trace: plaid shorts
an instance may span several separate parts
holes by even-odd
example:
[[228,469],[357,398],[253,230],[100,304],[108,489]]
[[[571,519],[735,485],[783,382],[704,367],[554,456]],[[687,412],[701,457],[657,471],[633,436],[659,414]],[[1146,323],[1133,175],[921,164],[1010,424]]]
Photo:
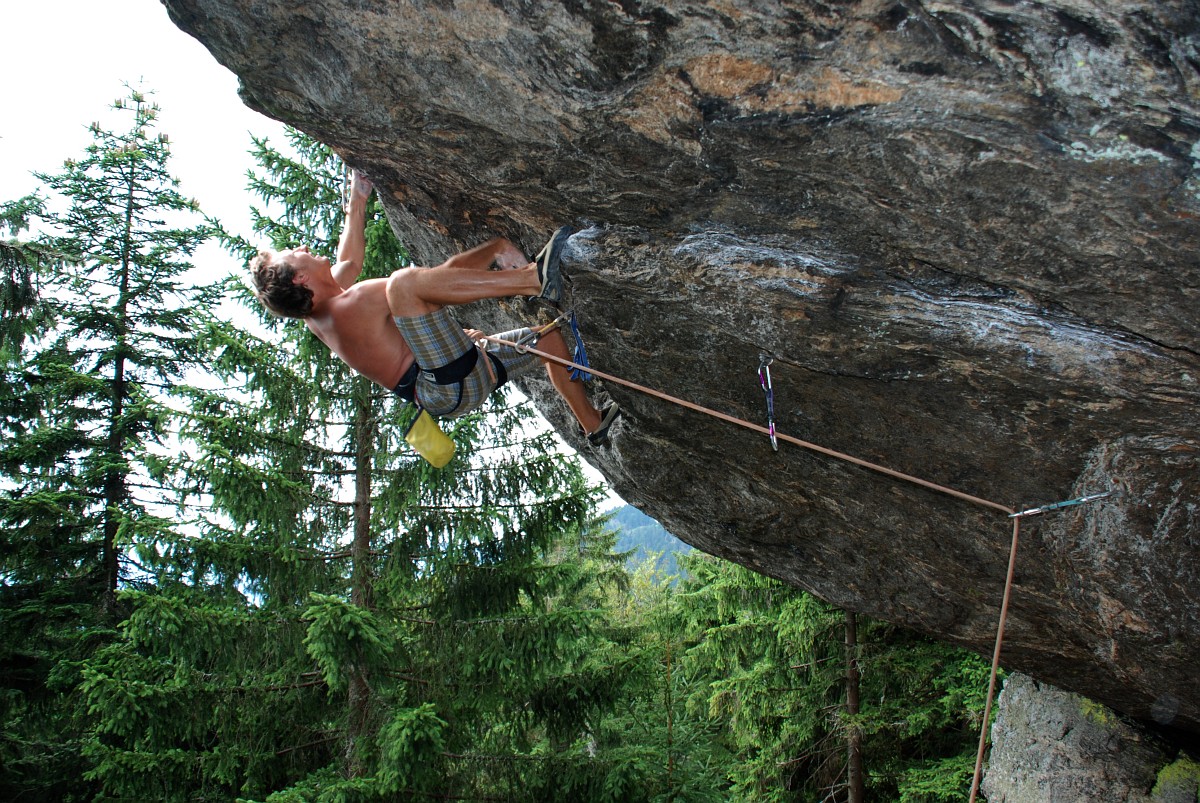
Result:
[[[414,353],[417,364],[423,368],[445,366],[476,346],[445,307],[434,312],[414,317],[394,317],[395,325]],[[420,371],[416,384],[417,402],[433,415],[439,417],[459,417],[479,407],[496,386],[488,360],[482,353],[473,369],[462,381],[446,385],[437,384],[429,373]],[[500,359],[510,379],[523,375],[537,366],[540,362],[534,354],[520,352],[514,347],[489,343],[487,349]],[[503,340],[516,341],[530,333],[529,327],[498,334]]]

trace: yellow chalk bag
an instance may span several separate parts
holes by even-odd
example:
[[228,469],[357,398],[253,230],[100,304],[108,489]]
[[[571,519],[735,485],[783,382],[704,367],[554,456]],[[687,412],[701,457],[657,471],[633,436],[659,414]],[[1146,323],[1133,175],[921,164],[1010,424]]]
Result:
[[455,452],[455,445],[452,439],[443,432],[433,418],[424,408],[418,407],[418,414],[409,425],[403,436],[406,442],[422,457],[433,466],[440,469],[449,463]]

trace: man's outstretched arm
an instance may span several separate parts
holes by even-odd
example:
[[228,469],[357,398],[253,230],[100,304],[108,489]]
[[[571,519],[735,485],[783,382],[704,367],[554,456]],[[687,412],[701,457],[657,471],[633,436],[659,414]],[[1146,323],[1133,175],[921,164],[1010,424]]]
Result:
[[372,190],[372,186],[369,180],[357,170],[353,170],[351,180],[345,220],[337,251],[337,260],[332,269],[333,278],[344,288],[348,289],[356,281],[362,272],[365,253],[365,238],[364,234],[366,206]]

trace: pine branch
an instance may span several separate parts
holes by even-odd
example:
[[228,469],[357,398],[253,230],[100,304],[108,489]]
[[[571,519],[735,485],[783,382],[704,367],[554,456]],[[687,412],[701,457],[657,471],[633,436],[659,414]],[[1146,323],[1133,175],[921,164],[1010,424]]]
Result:
[[555,757],[514,754],[505,755],[463,754],[452,753],[443,751],[439,754],[447,758],[456,760],[501,762],[508,761],[524,761],[542,763],[556,761]]
[[503,798],[488,796],[481,796],[477,795],[465,796],[453,795],[446,793],[439,794],[410,789],[406,789],[402,792],[405,794],[442,800],[459,800],[482,801],[503,801],[512,799],[507,797]]
[[275,756],[279,757],[289,753],[339,741],[343,738],[340,734],[331,736],[301,745],[291,747],[276,751]]

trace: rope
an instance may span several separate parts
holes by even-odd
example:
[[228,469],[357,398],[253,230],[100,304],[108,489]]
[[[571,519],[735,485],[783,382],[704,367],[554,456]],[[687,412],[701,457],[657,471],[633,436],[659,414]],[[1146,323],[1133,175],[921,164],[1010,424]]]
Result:
[[1021,516],[1013,516],[1013,530],[1002,604],[999,618],[989,679],[989,683],[982,722],[979,742],[969,799],[969,803],[975,802],[981,779],[983,760],[988,741],[987,737],[988,727],[999,666],[1000,657],[1014,575],[1018,544]]
[[1035,515],[1112,496],[1113,491],[1106,491],[1029,509],[1010,514],[1013,524],[1012,538],[1003,598],[999,619],[989,680],[989,684],[969,801],[973,803],[976,799],[982,774],[982,763],[987,744],[987,731],[999,667],[999,663],[1012,588],[1020,529],[1021,519],[1026,516]]
[[[597,370],[580,366],[573,362],[526,345],[490,336],[487,341],[516,348],[569,369],[587,370],[595,376],[608,381],[762,434],[770,437],[772,430],[736,417]],[[1012,508],[864,460],[859,458],[781,433],[776,432],[775,436],[779,439],[813,452],[854,464],[872,471],[980,506],[990,508],[1008,515],[1015,513]]]

